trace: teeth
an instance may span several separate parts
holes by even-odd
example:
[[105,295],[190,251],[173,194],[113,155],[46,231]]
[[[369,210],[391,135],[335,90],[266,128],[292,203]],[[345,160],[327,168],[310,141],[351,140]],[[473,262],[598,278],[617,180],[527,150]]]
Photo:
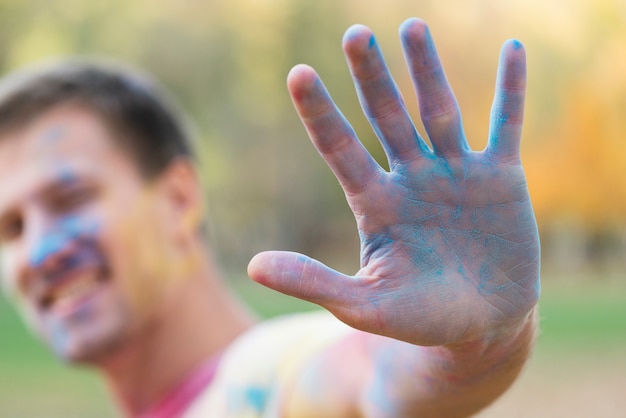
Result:
[[74,279],[70,279],[68,283],[62,285],[58,288],[54,290],[48,299],[49,305],[56,304],[63,302],[70,302],[73,298],[79,297],[88,293],[98,286],[98,281],[96,275],[92,274],[88,275],[85,275],[79,278]]

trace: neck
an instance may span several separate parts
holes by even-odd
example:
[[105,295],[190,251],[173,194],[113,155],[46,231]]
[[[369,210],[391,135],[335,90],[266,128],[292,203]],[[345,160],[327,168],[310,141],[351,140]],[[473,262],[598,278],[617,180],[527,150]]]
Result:
[[255,321],[253,317],[227,289],[210,265],[206,265],[200,276],[176,283],[176,287],[168,294],[164,303],[164,308],[149,327],[136,335],[117,353],[99,366],[104,373],[111,388],[123,408],[129,416],[136,416],[150,408],[182,382],[187,375],[210,358],[219,354],[238,336],[251,327]]

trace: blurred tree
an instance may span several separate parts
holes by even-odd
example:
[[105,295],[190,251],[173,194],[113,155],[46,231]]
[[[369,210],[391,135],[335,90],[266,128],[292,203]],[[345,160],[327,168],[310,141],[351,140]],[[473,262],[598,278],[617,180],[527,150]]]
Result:
[[[499,47],[504,38],[517,37],[526,44],[529,61],[529,87],[523,157],[541,229],[549,242],[580,242],[579,250],[559,250],[546,246],[546,260],[558,252],[594,258],[598,236],[609,237],[610,247],[623,249],[626,206],[626,147],[622,146],[626,124],[626,4],[620,0],[513,0],[506,2],[494,0],[424,0],[418,3],[408,0],[377,2],[372,0],[320,1],[292,0],[170,0],[162,1],[0,0],[0,68],[5,71],[46,58],[70,55],[106,56],[150,71],[177,97],[196,126],[213,224],[213,238],[224,261],[241,275],[251,254],[264,248],[288,248],[309,253],[345,270],[356,269],[358,246],[352,219],[337,183],[309,144],[289,101],[284,82],[289,67],[302,61],[314,66],[328,85],[329,90],[375,157],[385,166],[384,155],[359,108],[340,45],[343,32],[352,23],[365,23],[374,29],[390,67],[422,132],[410,78],[405,70],[396,27],[408,16],[418,15],[429,22],[463,112],[467,135],[475,150],[484,147]],[[614,257],[626,258],[619,250]]]

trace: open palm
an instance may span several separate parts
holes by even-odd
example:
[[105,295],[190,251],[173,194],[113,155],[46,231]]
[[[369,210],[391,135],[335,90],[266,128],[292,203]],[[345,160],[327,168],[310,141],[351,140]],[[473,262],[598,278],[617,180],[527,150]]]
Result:
[[361,268],[355,276],[345,275],[305,256],[286,252],[267,252],[257,255],[250,264],[249,273],[254,279],[279,291],[320,304],[348,324],[356,328],[421,345],[451,344],[484,336],[522,320],[536,303],[539,289],[539,243],[536,225],[519,156],[525,84],[525,53],[518,41],[508,41],[502,49],[488,145],[482,152],[471,151],[465,138],[457,103],[446,79],[428,29],[422,21],[411,18],[401,26],[401,37],[406,58],[418,95],[421,117],[433,148],[420,137],[388,72],[372,33],[364,26],[354,26],[345,33],[344,48],[362,106],[386,152],[391,170],[382,169],[362,145],[329,96],[319,78],[309,66],[296,66],[289,75],[288,84],[295,106],[315,146],[338,178],[356,219],[361,240]]

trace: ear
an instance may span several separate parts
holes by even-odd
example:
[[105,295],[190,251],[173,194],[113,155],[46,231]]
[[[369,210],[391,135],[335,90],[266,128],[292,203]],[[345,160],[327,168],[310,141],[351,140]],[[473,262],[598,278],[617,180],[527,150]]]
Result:
[[191,238],[197,235],[200,229],[203,216],[203,203],[201,182],[195,167],[189,159],[179,158],[171,162],[168,167],[159,177],[155,185],[159,203],[162,207],[159,210],[160,221],[164,223],[165,230],[172,234],[175,241],[180,242],[187,242]]

